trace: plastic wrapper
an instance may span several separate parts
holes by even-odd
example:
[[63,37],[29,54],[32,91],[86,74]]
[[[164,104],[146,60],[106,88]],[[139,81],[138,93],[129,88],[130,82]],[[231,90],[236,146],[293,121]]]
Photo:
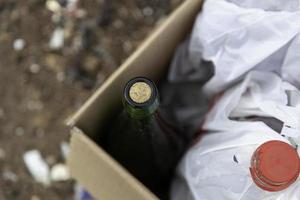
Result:
[[202,12],[197,17],[190,39],[188,50],[188,58],[185,58],[190,62],[185,62],[184,67],[186,71],[193,69],[195,73],[203,71],[203,65],[199,64],[202,59],[213,63],[214,76],[204,85],[204,90],[207,95],[214,95],[226,89],[244,78],[247,73],[252,70],[269,71],[277,73],[281,78],[292,83],[299,88],[300,83],[298,78],[300,74],[299,66],[300,24],[300,17],[299,2],[294,0],[284,1],[268,1],[246,0],[241,1],[233,0],[228,1],[222,0],[206,0],[203,6]]
[[[278,192],[268,192],[257,187],[253,181],[249,170],[251,157],[256,148],[266,141],[275,140],[282,141],[294,145],[290,142],[300,143],[300,120],[299,99],[300,93],[298,89],[289,83],[284,81],[277,75],[273,72],[267,72],[253,71],[248,74],[243,81],[227,90],[219,99],[206,116],[203,129],[206,133],[200,139],[187,153],[179,165],[177,171],[177,176],[173,183],[172,192],[172,200],[212,200],[216,199],[249,200],[257,199],[264,200],[295,200],[299,199],[300,193],[300,182],[297,181],[286,189]],[[270,119],[275,118],[282,130],[275,131],[272,124],[265,123],[261,120],[238,120],[239,118],[244,119],[250,116],[256,116]]]

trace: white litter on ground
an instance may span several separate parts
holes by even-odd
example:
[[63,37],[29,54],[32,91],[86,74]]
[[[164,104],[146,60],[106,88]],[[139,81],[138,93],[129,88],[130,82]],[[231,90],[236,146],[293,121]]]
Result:
[[70,179],[70,175],[68,167],[64,164],[59,163],[59,164],[54,165],[51,170],[50,175],[52,181],[65,181]]
[[68,143],[66,142],[62,142],[60,145],[61,152],[63,157],[66,159],[70,151],[70,148]]
[[53,49],[59,49],[63,47],[64,43],[64,30],[61,28],[56,28],[52,34],[49,44],[50,48]]
[[46,8],[51,11],[55,13],[59,12],[61,11],[61,7],[59,3],[55,0],[48,0],[46,3]]
[[25,44],[26,44],[24,39],[18,38],[20,39],[17,39],[13,42],[13,46],[14,50],[19,51],[23,50],[25,46]]
[[30,69],[29,67],[31,73],[36,74],[40,71],[40,65],[39,65],[35,63],[34,63],[30,65]]
[[46,186],[50,184],[49,167],[45,161],[42,157],[41,153],[37,150],[29,150],[31,151],[27,151],[23,156],[24,161],[26,165],[26,166],[30,173],[37,182],[41,183]]

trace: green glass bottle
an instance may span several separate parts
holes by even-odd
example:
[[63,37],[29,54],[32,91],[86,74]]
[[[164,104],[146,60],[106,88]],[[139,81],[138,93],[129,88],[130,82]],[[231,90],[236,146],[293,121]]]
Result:
[[170,123],[166,113],[160,107],[158,90],[155,84],[149,79],[142,77],[138,77],[129,81],[124,88],[123,97],[123,103],[124,109],[110,129],[106,142],[106,149],[113,157],[157,195],[162,198],[167,191],[175,167],[183,151],[185,144],[178,131]]

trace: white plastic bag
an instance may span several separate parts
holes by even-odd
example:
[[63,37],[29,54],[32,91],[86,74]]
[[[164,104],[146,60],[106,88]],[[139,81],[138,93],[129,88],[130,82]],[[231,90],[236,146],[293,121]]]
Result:
[[284,0],[286,1],[278,0],[266,0],[262,1],[246,0],[228,0],[226,1],[234,3],[242,7],[249,8],[258,8],[263,9],[269,11],[279,11],[283,10],[288,11],[297,11],[300,7],[300,1],[298,0]]
[[[300,111],[299,107],[300,99],[300,93],[298,89],[292,85],[284,81],[275,73],[269,72],[253,71],[248,74],[243,81],[225,92],[207,115],[203,128],[208,133],[203,136],[200,141],[189,150],[180,163],[177,170],[177,176],[173,184],[171,195],[171,200],[216,200],[220,199],[241,200],[300,200],[300,180],[297,181],[286,189],[278,192],[268,192],[257,187],[253,181],[249,170],[251,157],[256,148],[267,141],[273,140],[277,140],[289,143],[288,136],[298,143],[300,142]],[[231,117],[246,117],[254,115],[264,117],[273,117],[283,122],[282,134],[277,132],[261,121],[240,121],[232,120]],[[284,137],[280,134],[287,135]]]
[[205,86],[206,93],[212,95],[217,93],[227,88],[242,79],[250,70],[269,71],[275,72],[280,75],[283,79],[292,83],[300,89],[300,79],[296,78],[300,75],[299,59],[300,55],[300,16],[299,1],[293,0],[282,1],[277,0],[271,1],[245,0],[241,1],[233,0],[228,1],[224,0],[206,0],[203,6],[202,12],[198,16],[193,29],[190,41],[189,52],[190,59],[195,60],[189,63],[198,63],[201,56],[204,60],[213,62],[215,73],[214,75]]

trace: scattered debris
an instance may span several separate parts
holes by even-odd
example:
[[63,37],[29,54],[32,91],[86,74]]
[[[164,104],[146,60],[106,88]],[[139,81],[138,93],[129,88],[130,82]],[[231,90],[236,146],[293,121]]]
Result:
[[89,24],[85,25],[82,25],[80,29],[81,43],[80,50],[87,50],[92,49],[90,48],[94,45],[95,39],[95,32],[94,34],[93,29],[91,25]]
[[8,181],[17,182],[18,180],[18,176],[14,173],[13,172],[8,170],[4,170],[4,172],[2,174],[3,179]]
[[[62,23],[64,28],[64,39],[65,41],[72,40],[74,35],[75,23],[73,21],[69,20],[64,20],[63,22],[65,23]],[[72,47],[70,48],[67,46],[66,45],[65,52],[67,51],[71,51],[74,52],[72,51],[76,52],[75,51]]]
[[31,151],[27,151],[23,156],[24,161],[28,170],[33,177],[37,182],[41,183],[46,186],[50,185],[50,181],[49,172],[50,172],[49,167],[45,161],[42,157],[41,153],[37,150],[29,150]]
[[27,102],[27,106],[28,110],[33,111],[38,111],[42,110],[44,106],[42,102],[40,101],[34,100],[30,100]]
[[77,18],[81,18],[85,16],[86,15],[86,11],[82,9],[78,8],[78,1],[80,0],[63,0],[64,7],[66,8],[66,14],[71,17]]
[[25,132],[24,128],[22,127],[17,127],[15,130],[15,135],[19,136],[23,136]]
[[40,71],[40,65],[39,65],[35,63],[34,63],[30,65],[30,69],[29,67],[31,73],[36,74]]
[[81,68],[81,67],[76,66],[72,66],[67,69],[67,74],[66,74],[68,78],[72,81],[81,81],[82,86],[86,89],[90,89],[94,87],[96,81],[95,79],[97,78],[89,76],[86,71]]
[[144,15],[144,16],[148,17],[152,16],[154,12],[152,8],[150,7],[145,7],[142,11]]
[[59,4],[63,7],[66,7],[69,1],[70,0],[58,0]]
[[40,198],[38,196],[34,195],[29,199],[32,200],[40,200]]
[[48,165],[50,166],[54,165],[57,161],[55,157],[56,156],[50,155],[45,158],[45,159]]
[[104,28],[108,27],[111,23],[112,19],[112,12],[111,1],[105,0],[104,0],[102,4],[100,5],[99,14],[96,19],[97,25],[100,27],[104,27]]
[[67,9],[72,10],[76,9],[77,7],[78,0],[66,0],[65,3],[66,1],[66,5]]
[[17,39],[13,42],[13,46],[14,50],[19,51],[23,50],[25,46],[25,44],[26,44],[24,39],[18,38],[20,39]]
[[49,46],[51,47],[49,48],[56,50],[62,48],[64,44],[64,29],[58,27],[58,28],[55,29],[50,40]]
[[60,145],[61,153],[64,159],[65,158],[66,159],[70,151],[70,147],[68,143],[66,142],[62,142]]
[[119,19],[118,19],[114,21],[113,22],[113,27],[117,29],[122,29],[120,28],[124,27],[124,25],[125,25],[123,21]]
[[131,9],[132,14],[136,21],[137,20],[142,20],[143,18],[143,14],[140,9],[133,9],[132,11]]
[[66,76],[64,72],[59,72],[56,74],[56,78],[59,82],[63,82],[66,78]]
[[77,18],[84,18],[87,14],[87,12],[83,9],[77,9],[75,13],[74,11],[74,16]]
[[80,67],[74,66],[72,66],[68,68],[66,72],[67,77],[71,80],[73,81],[80,80],[83,75],[84,77],[84,73],[83,71]]
[[57,25],[61,23],[63,19],[63,15],[62,17],[61,13],[53,13],[52,17],[51,18],[52,22]]
[[130,53],[133,49],[133,46],[131,42],[129,41],[125,41],[123,44],[123,49],[126,53]]
[[84,58],[84,62],[83,64],[84,68],[86,71],[92,73],[90,74],[95,74],[97,72],[99,65],[99,59],[97,57],[93,56],[86,56],[85,60]]
[[46,3],[46,8],[51,11],[55,13],[60,12],[61,10],[61,5],[55,0],[47,0]]
[[87,77],[84,77],[81,79],[82,87],[86,89],[90,90],[94,87],[96,80],[94,78],[86,76]]
[[45,58],[45,62],[48,69],[57,73],[62,71],[61,61],[61,57],[56,54],[52,53],[48,54],[47,54]]
[[105,73],[98,73],[97,78],[97,84],[100,85],[106,80],[106,76]]
[[1,148],[0,149],[0,160],[4,160],[6,156],[6,152]]
[[35,131],[35,135],[39,138],[40,138],[44,137],[45,133],[44,129],[40,128],[39,128]]
[[52,181],[65,181],[70,179],[70,175],[68,167],[64,164],[59,163],[59,164],[54,165],[51,169],[50,176]]

